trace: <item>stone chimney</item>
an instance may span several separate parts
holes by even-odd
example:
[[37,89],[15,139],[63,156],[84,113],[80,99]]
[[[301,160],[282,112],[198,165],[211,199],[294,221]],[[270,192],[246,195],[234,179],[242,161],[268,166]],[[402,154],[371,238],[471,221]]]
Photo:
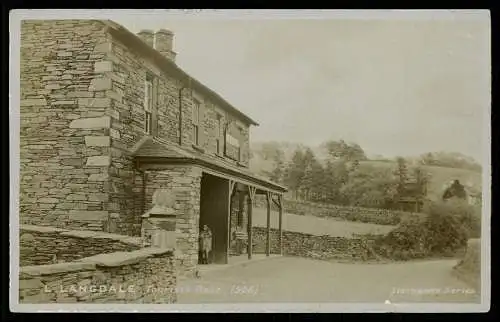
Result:
[[176,54],[173,50],[173,38],[174,34],[170,31],[165,29],[161,29],[156,32],[154,36],[155,42],[155,46],[153,47],[163,55],[172,61],[175,62]]
[[152,47],[154,46],[154,34],[152,30],[142,30],[137,34],[141,39],[143,41],[147,44]]

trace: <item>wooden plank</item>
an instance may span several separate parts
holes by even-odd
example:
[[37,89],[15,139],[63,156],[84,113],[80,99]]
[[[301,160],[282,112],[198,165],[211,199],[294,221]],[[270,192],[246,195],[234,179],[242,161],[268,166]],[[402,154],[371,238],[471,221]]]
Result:
[[231,219],[230,221],[231,213],[231,199],[235,184],[235,182],[231,180],[228,180],[228,195],[227,216],[227,232],[226,239],[227,237],[225,262],[227,265],[230,251],[231,231]]
[[[136,160],[136,165],[139,170],[155,170],[170,169],[172,164],[187,165],[192,165],[200,168],[207,173],[222,178],[235,181],[250,186],[258,188],[259,190],[280,193],[283,191],[272,187],[267,187],[265,182],[259,182],[260,179],[250,176],[250,174],[238,173],[233,173],[237,170],[222,168],[223,165],[211,163],[210,165],[208,161],[198,160],[191,158],[183,158],[179,159],[167,157],[138,157]],[[225,171],[234,171],[232,173],[228,173]]]
[[249,196],[252,201],[255,199],[256,189],[256,187],[252,186],[249,185],[248,188],[249,192]]
[[265,186],[260,185],[240,177],[235,176],[228,174],[223,173],[203,166],[199,166],[203,171],[207,173],[218,177],[235,181],[245,185],[250,186],[250,185],[264,191],[270,191],[270,189],[265,187]]
[[248,240],[247,251],[248,255],[248,259],[252,258],[253,239],[252,232],[252,222],[253,204],[256,188],[251,186],[248,186],[248,196],[249,194],[248,203],[248,221],[247,228]]
[[267,204],[267,225],[266,244],[266,256],[270,256],[270,228],[271,208],[271,195],[269,192],[266,194]]
[[234,191],[234,188],[236,184],[236,181],[232,180],[229,180],[229,189],[230,195],[232,195]]
[[278,204],[279,210],[279,241],[280,255],[283,255],[283,236],[282,227],[283,209],[283,196],[284,195],[280,194],[278,196],[278,200],[279,206]]
[[[274,204],[278,207],[279,207],[279,201],[276,200],[272,198],[273,194],[271,194],[271,199]],[[278,197],[280,196],[278,195],[277,195]]]

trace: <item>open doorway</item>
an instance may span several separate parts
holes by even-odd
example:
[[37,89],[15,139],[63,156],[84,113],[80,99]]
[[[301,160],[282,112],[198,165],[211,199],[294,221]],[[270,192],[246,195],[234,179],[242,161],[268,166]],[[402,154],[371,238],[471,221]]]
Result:
[[[205,173],[203,173],[201,181],[200,204],[200,216],[199,227],[200,231],[206,224],[210,230],[212,237],[212,246],[209,255],[209,263],[222,264],[227,264],[228,260],[229,224],[229,215],[230,189],[229,180]],[[199,259],[198,263],[200,263],[201,248],[199,251]]]

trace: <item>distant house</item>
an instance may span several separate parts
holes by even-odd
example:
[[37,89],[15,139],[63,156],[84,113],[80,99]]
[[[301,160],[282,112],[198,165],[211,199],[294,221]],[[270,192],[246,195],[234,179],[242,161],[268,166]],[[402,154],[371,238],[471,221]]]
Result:
[[422,209],[427,199],[427,185],[425,180],[420,180],[417,178],[408,178],[404,185],[399,192],[398,201],[398,205],[400,210],[404,211],[413,212],[420,212]]
[[[476,188],[470,183],[466,183],[465,185],[460,185],[463,187],[461,189],[463,197],[460,198],[468,202],[468,204],[473,205],[481,205],[482,195],[481,191]],[[448,199],[454,197],[451,192],[453,187],[455,183],[455,179],[444,185],[442,191],[443,199]]]
[[89,20],[27,20],[22,23],[20,65],[21,133],[20,222],[109,232],[138,236],[141,232],[141,215],[150,208],[153,193],[159,188],[168,189],[174,194],[177,220],[177,246],[186,258],[185,263],[196,265],[198,258],[198,234],[200,225],[208,224],[215,237],[214,253],[216,263],[226,263],[231,245],[230,233],[238,227],[251,227],[251,206],[255,194],[263,194],[279,200],[288,189],[249,171],[250,127],[258,124],[209,88],[188,74],[176,64],[172,32],[167,30],[145,31],[136,34],[111,21]]

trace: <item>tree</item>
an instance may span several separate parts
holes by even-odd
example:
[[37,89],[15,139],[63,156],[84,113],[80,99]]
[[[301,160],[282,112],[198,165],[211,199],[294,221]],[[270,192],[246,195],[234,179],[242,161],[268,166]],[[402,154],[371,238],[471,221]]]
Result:
[[274,154],[273,159],[273,169],[270,174],[270,179],[276,182],[281,183],[282,183],[285,173],[285,165],[284,154],[283,150],[279,149],[277,149]]
[[338,200],[340,187],[339,180],[337,179],[336,168],[336,164],[332,161],[328,160],[324,168],[323,175],[322,186],[322,190],[324,195],[325,201],[330,202],[334,202]]
[[400,197],[404,195],[405,193],[406,186],[408,179],[408,172],[407,163],[405,159],[401,157],[396,158],[397,164],[397,168],[395,172],[396,175],[398,179],[398,193]]
[[296,149],[293,155],[291,160],[288,164],[286,168],[286,173],[285,182],[286,184],[294,194],[294,198],[297,199],[304,175],[305,171],[304,160],[304,154],[302,149]]
[[265,142],[261,144],[259,151],[259,153],[263,160],[275,160],[283,154],[284,154],[279,142],[271,141],[269,142]]
[[364,151],[358,144],[354,143],[349,146],[350,154],[350,160],[356,161],[360,161],[367,160],[367,159],[366,155]]
[[447,188],[442,197],[443,201],[454,197],[459,199],[466,200],[467,198],[467,194],[464,187],[459,181],[460,180],[454,180],[453,184],[448,188]]
[[363,149],[359,145],[354,143],[352,144],[348,144],[343,140],[337,141],[331,140],[323,143],[323,147],[334,160],[343,159],[350,161],[358,160],[358,161],[367,159],[366,155]]
[[344,204],[363,207],[385,208],[392,204],[397,191],[396,188],[398,181],[391,173],[390,169],[374,167],[372,166],[365,166],[359,168],[354,171],[349,173],[349,178],[346,184],[343,185],[340,190]]
[[322,185],[322,190],[325,197],[326,201],[339,204],[343,202],[341,196],[340,191],[343,186],[348,182],[349,178],[349,173],[346,160],[340,160],[332,161],[328,160],[323,170],[323,177],[321,181]]
[[312,150],[308,148],[305,152],[304,157],[304,176],[301,185],[301,189],[302,189],[307,200],[318,200],[322,192],[321,187],[323,180],[323,168],[316,158]]
[[430,177],[428,173],[424,172],[424,170],[419,166],[417,166],[413,168],[413,177],[415,178],[416,186],[417,190],[416,193],[422,196],[428,195],[427,194],[427,186],[429,183]]

